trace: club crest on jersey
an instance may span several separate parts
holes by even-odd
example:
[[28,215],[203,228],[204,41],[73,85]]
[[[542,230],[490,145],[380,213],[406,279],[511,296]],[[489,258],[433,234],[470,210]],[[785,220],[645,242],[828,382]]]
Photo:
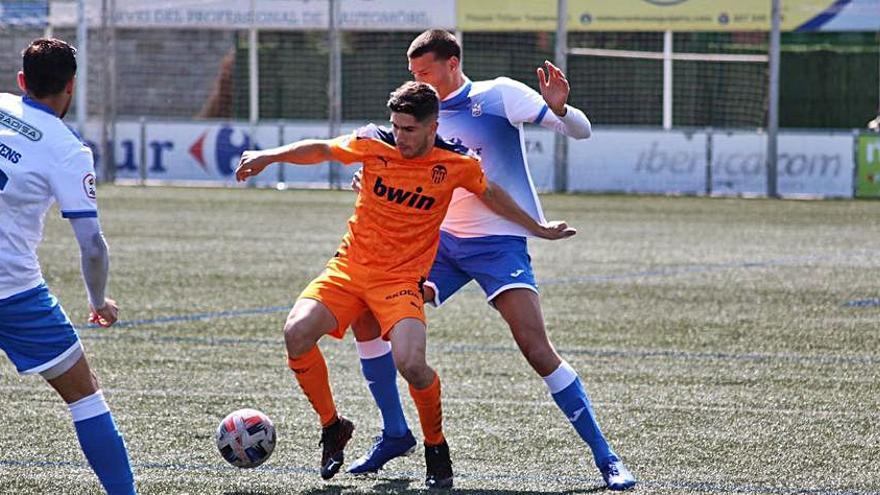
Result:
[[446,178],[447,174],[447,170],[445,166],[441,164],[436,164],[432,169],[432,181],[434,184],[438,184],[442,182]]
[[482,115],[482,110],[481,103],[474,103],[471,108],[471,112],[473,117],[478,117]]
[[94,199],[96,198],[96,179],[94,173],[87,173],[83,179],[83,185],[85,193],[89,198]]

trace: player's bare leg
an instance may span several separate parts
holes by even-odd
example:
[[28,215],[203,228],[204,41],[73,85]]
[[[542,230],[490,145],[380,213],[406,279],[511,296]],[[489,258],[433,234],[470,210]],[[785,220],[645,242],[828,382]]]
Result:
[[399,372],[410,385],[418,390],[424,389],[429,386],[437,379],[437,375],[433,369],[429,367],[426,361],[426,329],[424,323],[414,318],[406,318],[395,324],[390,333],[393,358]]
[[612,451],[600,429],[589,399],[577,374],[558,354],[547,336],[538,294],[530,289],[517,288],[504,291],[493,299],[493,303],[509,326],[513,336],[521,352],[532,367],[545,381],[555,401],[581,437],[591,448],[595,463],[601,472],[608,487],[613,490],[625,490],[635,486],[635,479],[616,454]]
[[397,372],[392,355],[390,343],[381,337],[381,327],[371,312],[366,311],[352,323],[352,327],[360,360],[362,373],[368,384],[369,389],[382,415],[383,431],[374,438],[374,442],[370,449],[348,467],[348,472],[357,475],[377,472],[384,467],[386,463],[395,458],[412,454],[417,443],[406,421],[397,387]]
[[92,372],[84,354],[71,368],[59,376],[51,379],[47,379],[47,381],[68,405],[95,393],[101,388],[97,376]]
[[322,426],[321,442],[322,446],[321,475],[323,479],[330,479],[337,473],[344,461],[344,448],[350,439],[354,428],[353,423],[345,418],[338,415],[330,386],[326,362],[316,344],[321,337],[336,328],[337,320],[331,311],[322,303],[316,300],[304,298],[298,300],[289,314],[284,327],[284,335],[288,356],[288,364],[301,388],[318,415]]
[[414,318],[406,318],[394,325],[390,332],[393,357],[399,373],[409,382],[409,390],[418,411],[424,438],[426,465],[426,487],[431,488],[451,488],[453,483],[453,474],[448,445],[443,435],[442,424],[441,387],[439,377],[426,361],[426,328],[423,322]]

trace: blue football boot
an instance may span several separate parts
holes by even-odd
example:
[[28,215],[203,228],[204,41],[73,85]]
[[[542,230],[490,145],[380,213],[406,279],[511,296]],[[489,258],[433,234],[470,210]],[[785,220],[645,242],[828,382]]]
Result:
[[609,457],[603,464],[599,466],[602,476],[609,490],[616,491],[622,491],[631,489],[635,486],[636,480],[632,473],[628,470],[621,460],[616,457]]
[[378,472],[386,463],[395,458],[409,455],[413,453],[417,442],[409,429],[403,437],[392,437],[385,435],[384,430],[381,436],[375,437],[374,443],[370,449],[362,456],[351,464],[348,469],[348,473],[357,475]]

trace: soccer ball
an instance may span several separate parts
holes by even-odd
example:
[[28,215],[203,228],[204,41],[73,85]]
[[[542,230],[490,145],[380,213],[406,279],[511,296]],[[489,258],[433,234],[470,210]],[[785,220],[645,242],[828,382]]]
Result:
[[276,430],[270,419],[261,412],[253,409],[240,409],[229,414],[219,424],[215,435],[216,445],[222,457],[232,465],[241,468],[253,468],[259,466],[271,456],[276,443]]

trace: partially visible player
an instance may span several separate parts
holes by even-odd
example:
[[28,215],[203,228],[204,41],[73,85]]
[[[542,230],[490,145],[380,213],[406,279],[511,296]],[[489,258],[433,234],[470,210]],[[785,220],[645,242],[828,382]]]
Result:
[[[425,83],[408,82],[393,92],[386,106],[391,110],[392,132],[370,125],[333,140],[305,140],[275,149],[244,152],[235,175],[239,182],[257,174],[273,162],[312,164],[335,160],[345,163],[362,162],[364,190],[358,195],[354,213],[348,222],[348,230],[334,257],[327,263],[325,271],[304,289],[288,316],[284,331],[289,366],[319,417],[323,429],[321,471],[324,480],[335,476],[344,461],[344,450],[355,425],[338,414],[329,383],[327,365],[316,343],[325,335],[341,338],[352,321],[367,309],[376,316],[383,341],[389,341],[394,364],[406,380],[418,412],[424,438],[426,465],[426,485],[430,488],[451,488],[453,476],[448,444],[443,433],[440,381],[436,373],[426,362],[426,327],[423,304],[423,283],[437,251],[440,226],[456,188],[466,188],[493,210],[540,236],[556,240],[575,234],[563,223],[537,223],[502,190],[485,179],[478,159],[463,147],[447,143],[436,135],[439,100],[435,90]],[[393,385],[396,373],[389,377]]]
[[[532,368],[543,378],[553,399],[591,450],[594,462],[611,490],[625,490],[635,486],[635,479],[609,445],[600,429],[587,394],[576,372],[556,351],[547,336],[535,279],[527,250],[528,231],[491,211],[473,193],[456,191],[443,224],[439,251],[425,286],[426,300],[439,307],[471,280],[476,280],[491,304],[508,324],[515,341]],[[538,222],[543,222],[544,215],[527,165],[523,134],[523,123],[533,123],[574,138],[582,139],[591,136],[591,125],[583,112],[566,104],[569,94],[569,84],[562,71],[549,62],[537,70],[540,94],[520,82],[502,76],[493,80],[471,82],[461,71],[461,46],[452,34],[443,30],[428,30],[416,37],[408,49],[409,68],[416,81],[432,84],[442,99],[439,120],[439,134],[479,153],[488,178],[510,193],[514,200]],[[372,448],[348,468],[354,474],[379,471],[388,460],[403,454],[413,442],[397,397],[397,389],[388,385],[389,379],[378,381],[374,377],[393,375],[393,368],[389,363],[387,346],[378,341],[375,321],[367,314],[353,325],[365,377],[383,417],[383,431]]]
[[117,322],[118,304],[105,296],[109,265],[108,249],[99,225],[92,152],[62,121],[71,103],[76,70],[75,49],[63,41],[55,39],[37,39],[23,51],[23,70],[18,73],[18,83],[25,96],[0,93],[0,346],[21,374],[41,374],[68,405],[82,450],[107,493],[111,495],[128,495],[136,493],[126,447],[104,398],[97,378],[90,368],[76,331],[55,297],[47,289],[37,258],[37,248],[42,238],[44,217],[51,205],[57,201],[62,217],[69,220],[80,248],[82,273],[88,295],[91,322],[107,328]]

